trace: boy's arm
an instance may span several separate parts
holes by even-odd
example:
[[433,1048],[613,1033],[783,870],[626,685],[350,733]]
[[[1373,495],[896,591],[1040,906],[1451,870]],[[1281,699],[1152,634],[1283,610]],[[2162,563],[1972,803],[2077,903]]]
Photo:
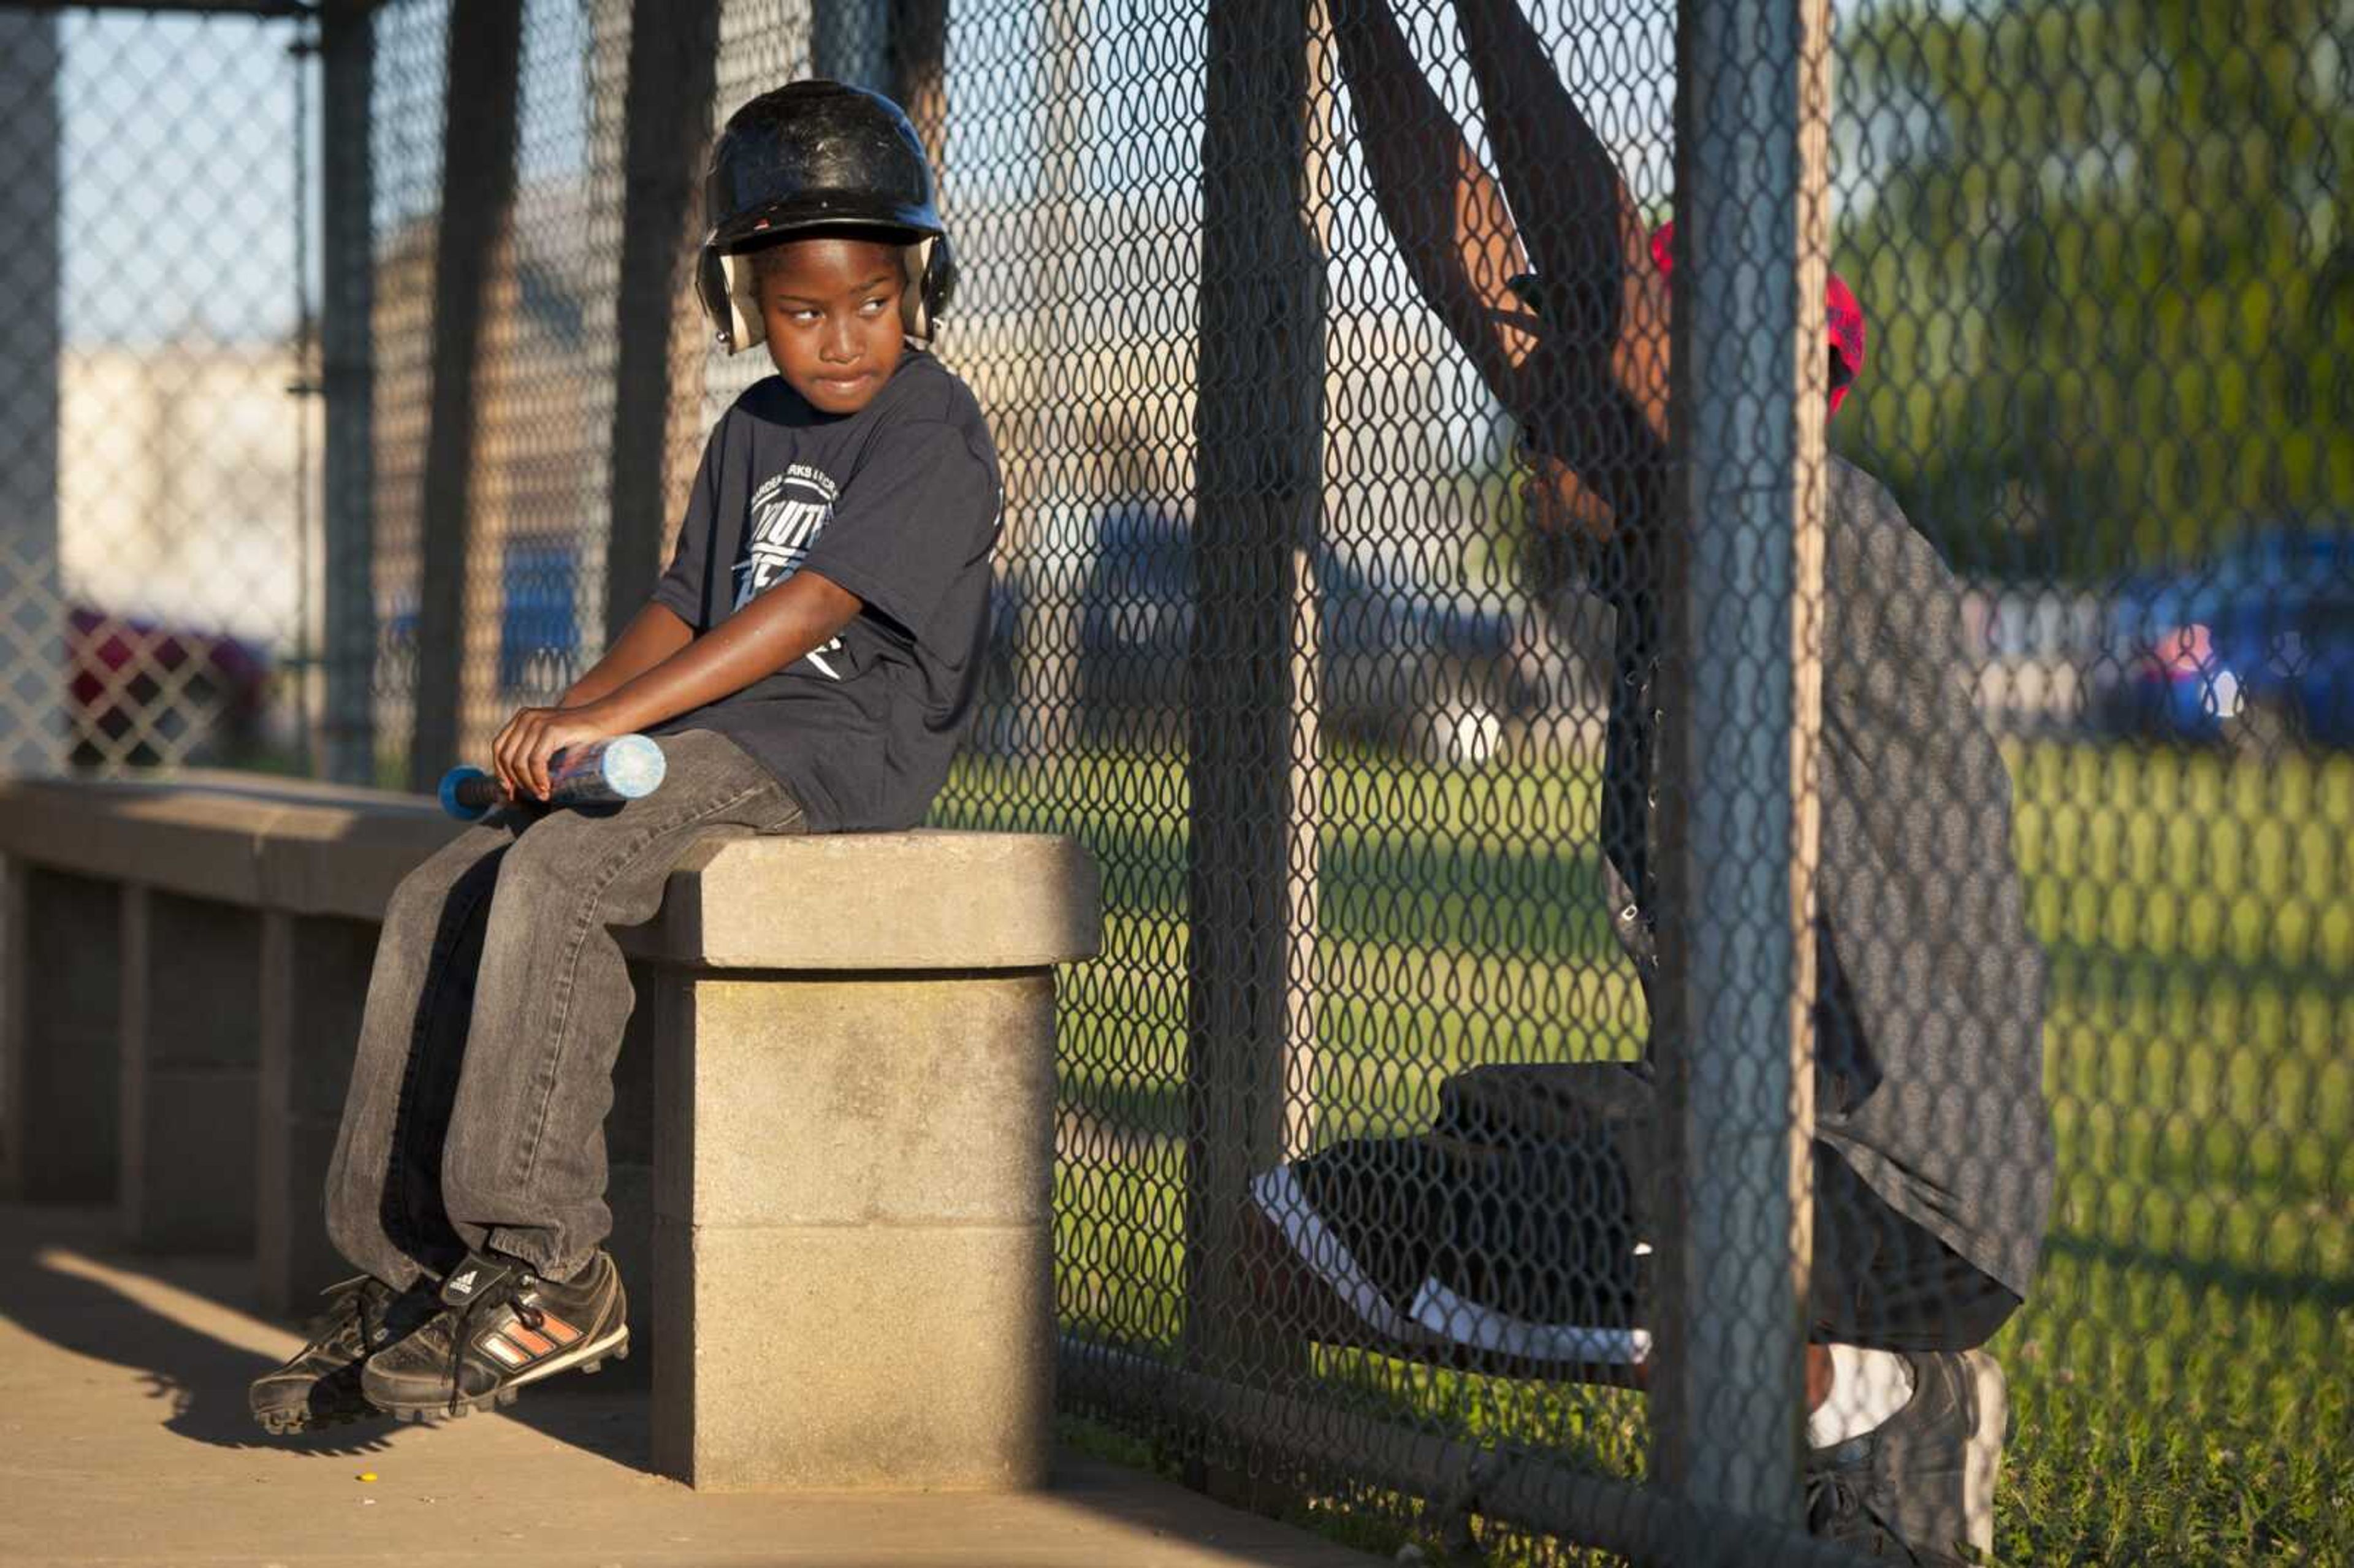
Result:
[[511,796],[547,796],[549,760],[560,750],[640,730],[732,694],[791,664],[835,637],[864,608],[861,599],[806,567],[761,595],[708,633],[687,642],[651,667],[578,707],[525,708],[511,719],[493,747],[493,770]]
[[694,641],[694,628],[659,600],[650,600],[634,617],[597,663],[572,683],[555,705],[565,710],[584,706],[613,691],[663,662]]

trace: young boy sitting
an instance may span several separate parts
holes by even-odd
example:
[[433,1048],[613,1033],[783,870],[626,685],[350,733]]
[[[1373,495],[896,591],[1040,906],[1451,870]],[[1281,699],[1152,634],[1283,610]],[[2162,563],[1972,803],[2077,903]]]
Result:
[[[758,97],[731,118],[714,152],[699,291],[729,351],[764,341],[779,374],[748,389],[710,435],[673,558],[645,608],[557,706],[519,711],[494,741],[494,770],[509,803],[409,874],[388,905],[325,1197],[330,1236],[362,1275],[334,1288],[316,1339],[250,1389],[252,1413],[271,1432],[292,1432],[378,1412],[412,1420],[511,1403],[521,1384],[627,1352],[627,1304],[610,1254],[603,1125],[632,987],[612,930],[652,918],[679,854],[704,835],[901,829],[920,821],[940,784],[978,691],[1000,502],[996,453],[974,397],[924,348],[954,280],[922,145],[898,107],[875,93],[808,80]],[[660,790],[611,810],[546,810],[550,761],[558,751],[635,730],[661,734],[669,766]]]

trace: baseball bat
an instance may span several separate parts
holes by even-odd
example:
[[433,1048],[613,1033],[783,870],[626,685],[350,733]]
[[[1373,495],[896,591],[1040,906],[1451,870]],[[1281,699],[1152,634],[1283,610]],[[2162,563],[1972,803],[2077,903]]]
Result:
[[[550,807],[611,804],[647,797],[661,785],[666,771],[666,758],[652,737],[633,734],[558,753],[549,768],[550,791],[544,804]],[[480,768],[462,766],[450,771],[440,783],[439,799],[445,811],[461,821],[474,821],[506,801],[497,779]]]

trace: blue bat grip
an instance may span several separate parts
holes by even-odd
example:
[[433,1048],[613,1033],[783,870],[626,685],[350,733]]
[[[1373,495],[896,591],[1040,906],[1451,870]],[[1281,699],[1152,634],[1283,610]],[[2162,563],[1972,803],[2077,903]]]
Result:
[[483,769],[467,765],[451,769],[443,778],[438,790],[440,804],[449,815],[460,821],[472,821],[481,819],[498,801],[497,785]]

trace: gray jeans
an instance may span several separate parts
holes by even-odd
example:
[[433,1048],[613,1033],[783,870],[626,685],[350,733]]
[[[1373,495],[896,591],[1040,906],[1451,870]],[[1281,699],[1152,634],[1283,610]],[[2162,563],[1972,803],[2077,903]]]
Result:
[[707,837],[803,832],[802,810],[764,768],[718,734],[695,730],[663,738],[668,772],[655,794],[616,807],[493,813],[411,872],[391,897],[376,956],[354,1069],[326,1189],[326,1224],[336,1248],[359,1269],[398,1287],[445,1272],[469,1250],[489,1247],[560,1279],[583,1264],[610,1232],[603,1120],[613,1101],[611,1072],[634,998],[625,960],[611,930],[654,917],[672,866],[692,844]]

